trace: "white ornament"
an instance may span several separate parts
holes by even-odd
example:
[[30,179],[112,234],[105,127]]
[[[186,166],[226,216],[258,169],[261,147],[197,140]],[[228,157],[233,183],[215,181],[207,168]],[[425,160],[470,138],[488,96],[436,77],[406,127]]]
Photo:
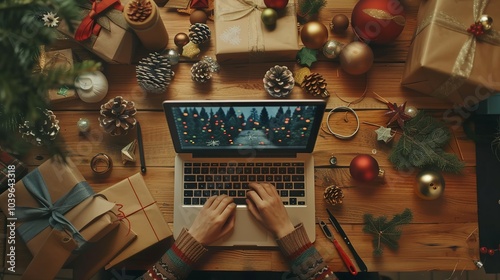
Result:
[[381,127],[376,130],[375,131],[377,135],[377,140],[379,141],[383,141],[386,143],[390,142],[393,138],[395,135],[395,133],[392,133],[392,129],[381,126]]
[[74,84],[76,88],[78,95],[82,101],[89,103],[95,103],[100,101],[107,95],[108,89],[108,82],[105,76],[102,72],[98,71],[86,73],[77,77]]
[[59,17],[57,17],[55,13],[51,12],[48,12],[43,15],[42,19],[44,23],[44,26],[51,27],[57,27],[59,23]]

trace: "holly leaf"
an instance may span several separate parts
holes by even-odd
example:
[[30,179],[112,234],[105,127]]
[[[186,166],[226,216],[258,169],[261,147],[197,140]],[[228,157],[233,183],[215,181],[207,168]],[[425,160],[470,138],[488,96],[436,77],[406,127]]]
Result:
[[311,67],[312,63],[313,63],[317,61],[317,55],[318,51],[313,49],[308,49],[310,48],[303,47],[298,53],[296,57],[297,61],[300,65],[305,66]]

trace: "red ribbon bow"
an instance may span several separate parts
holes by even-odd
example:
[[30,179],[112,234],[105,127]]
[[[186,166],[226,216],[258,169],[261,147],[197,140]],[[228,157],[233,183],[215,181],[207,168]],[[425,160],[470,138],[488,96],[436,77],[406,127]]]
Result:
[[93,0],[92,7],[88,15],[83,19],[75,33],[75,39],[78,41],[83,41],[91,37],[92,34],[97,35],[99,34],[101,27],[96,20],[98,15],[99,15],[109,8],[111,7],[118,10],[122,11],[123,7],[119,0]]

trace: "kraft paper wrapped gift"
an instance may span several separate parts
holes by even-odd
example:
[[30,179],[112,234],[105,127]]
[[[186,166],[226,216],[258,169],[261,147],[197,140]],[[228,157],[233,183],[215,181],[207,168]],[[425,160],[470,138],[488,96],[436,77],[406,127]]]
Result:
[[216,56],[219,63],[243,63],[268,61],[295,61],[295,57],[299,49],[298,42],[297,22],[295,6],[296,1],[290,0],[286,8],[279,12],[278,20],[274,29],[266,28],[261,19],[261,10],[266,7],[263,0],[229,0],[227,1],[215,1],[214,19],[215,29]]
[[69,28],[67,22],[62,21],[57,28],[60,32],[79,42],[85,47],[109,63],[131,64],[135,50],[138,43],[138,39],[125,20],[122,13],[124,7],[128,0],[121,1],[117,0],[102,0],[100,1],[90,1],[85,4],[81,4],[81,21],[74,23],[74,32]]
[[[73,53],[71,49],[61,49],[63,50],[47,51],[41,51],[39,61],[40,68],[42,75],[45,70],[50,69],[59,68],[64,71],[70,71],[73,67]],[[48,98],[51,103],[54,103],[68,100],[77,99],[78,97],[75,90],[71,88],[74,85],[64,85],[59,88],[55,89],[48,89]]]
[[132,231],[137,234],[137,238],[126,248],[108,264],[106,266],[106,270],[116,265],[173,235],[172,234],[156,202],[149,191],[141,174],[138,173],[98,193],[104,196],[110,201],[116,203],[120,208],[123,220],[127,221]]
[[418,14],[416,32],[409,50],[409,55],[405,67],[401,84],[405,87],[461,105],[474,104],[488,97],[496,90],[500,90],[500,72],[497,65],[500,61],[500,29],[493,22],[492,29],[485,31],[483,35],[476,37],[467,31],[471,24],[479,20],[480,15],[488,14],[494,18],[500,9],[500,1],[476,0],[458,0],[454,1],[440,0],[422,1]]
[[[96,196],[81,174],[71,160],[67,158],[65,163],[60,160],[50,159],[29,173],[20,181],[16,183],[14,192],[7,191],[0,195],[0,206],[7,219],[14,219],[16,223],[16,230],[19,237],[23,240],[34,257],[26,272],[34,272],[29,268],[35,266],[45,259],[51,259],[51,268],[47,267],[46,272],[57,272],[70,257],[73,252],[72,248],[83,250],[88,242],[96,242],[117,226],[117,216],[111,211],[116,205],[104,199]],[[50,279],[51,275],[40,273],[37,279]],[[52,254],[52,252],[64,252],[68,254]],[[59,248],[51,248],[55,245]]]

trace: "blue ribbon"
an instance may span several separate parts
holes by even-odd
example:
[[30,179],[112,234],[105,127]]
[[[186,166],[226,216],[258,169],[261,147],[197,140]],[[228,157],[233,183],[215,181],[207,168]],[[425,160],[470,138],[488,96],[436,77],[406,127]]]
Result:
[[53,203],[52,203],[50,194],[47,189],[46,184],[38,168],[31,172],[22,179],[25,187],[39,203],[42,206],[38,208],[32,207],[16,207],[16,218],[22,223],[17,229],[24,241],[27,242],[47,227],[50,226],[55,229],[60,230],[65,230],[69,232],[77,242],[80,248],[86,242],[79,232],[63,215],[87,198],[95,194],[86,181],[77,183],[70,191]]

